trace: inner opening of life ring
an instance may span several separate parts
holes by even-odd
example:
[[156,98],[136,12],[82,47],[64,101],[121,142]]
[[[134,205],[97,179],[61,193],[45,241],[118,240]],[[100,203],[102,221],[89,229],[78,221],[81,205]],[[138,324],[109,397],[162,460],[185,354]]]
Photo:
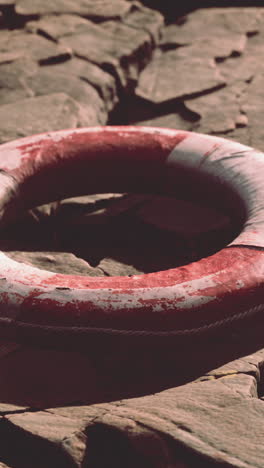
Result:
[[[32,252],[29,263],[35,262],[33,252],[72,252],[90,263],[91,268],[99,268],[96,274],[120,276],[120,269],[110,272],[100,264],[103,259],[113,258],[118,263],[133,266],[131,273],[125,268],[125,275],[165,270],[209,256],[227,245],[241,232],[249,214],[247,196],[239,190],[244,183],[243,176],[234,184],[230,171],[213,164],[209,167],[196,163],[196,158],[200,161],[200,149],[194,156],[194,161],[186,165],[179,150],[180,158],[174,157],[172,148],[187,135],[175,132],[162,137],[159,130],[123,130],[109,128],[101,132],[97,129],[68,132],[52,136],[46,135],[28,139],[26,144],[17,142],[21,159],[18,174],[18,189],[8,186],[11,179],[9,174],[0,174],[7,186],[5,216],[14,218],[25,209],[29,210],[27,217],[0,230],[0,248],[21,261],[28,262],[25,252]],[[53,270],[54,256],[50,255],[43,269]],[[65,197],[79,197],[77,202],[73,200],[65,202]],[[93,200],[94,194],[103,192],[103,197]],[[141,264],[149,255],[150,261],[147,266]],[[49,203],[43,209],[33,207]],[[71,274],[82,274],[81,270],[75,273],[74,268]],[[82,252],[80,246],[84,244],[86,251]],[[93,273],[87,268],[84,275]],[[173,140],[168,151],[169,138]],[[51,203],[54,200],[64,201]],[[41,267],[39,260],[36,266]],[[119,193],[119,197],[112,194]]]
[[211,255],[225,246],[235,238],[241,227],[226,214],[193,200],[179,200],[174,197],[145,194],[119,194],[100,194],[71,198],[41,206],[29,211],[22,219],[1,230],[0,235],[0,247],[9,257],[42,269],[68,274],[95,276],[118,276],[140,274],[164,270],[186,264]]

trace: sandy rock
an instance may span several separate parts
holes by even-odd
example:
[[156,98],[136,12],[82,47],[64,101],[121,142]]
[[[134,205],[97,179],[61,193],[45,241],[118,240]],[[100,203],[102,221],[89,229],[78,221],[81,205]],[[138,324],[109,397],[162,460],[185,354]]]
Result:
[[73,207],[78,209],[78,207],[88,207],[92,206],[96,207],[97,204],[100,204],[106,202],[111,202],[115,200],[116,198],[120,198],[123,197],[123,194],[113,193],[104,193],[100,194],[96,194],[86,195],[78,197],[73,197],[62,200],[60,204],[60,207]]
[[[67,428],[73,420],[80,430],[86,426],[87,442],[87,459],[99,464],[107,460],[113,464],[119,455],[126,466],[146,466],[146,462],[155,468],[166,465],[190,467],[203,463],[203,466],[218,466],[218,462],[239,468],[250,467],[260,468],[262,456],[261,452],[262,422],[264,407],[262,401],[257,398],[255,376],[243,373],[234,374],[228,373],[215,380],[187,384],[181,387],[171,389],[152,395],[109,403],[82,406],[51,408],[47,411],[57,417],[69,419]],[[257,354],[245,357],[244,370],[246,369],[246,360],[258,362],[262,366],[263,359]],[[25,428],[24,420],[12,416],[11,422]],[[46,437],[45,428],[41,428],[42,434]],[[103,445],[107,452],[99,450]],[[239,365],[233,362],[234,369]]]
[[222,61],[228,57],[233,56],[240,56],[245,49],[247,41],[247,36],[236,33],[230,34],[227,36],[225,32],[222,33],[218,33],[217,36],[209,40],[205,38],[184,47],[180,47],[178,51],[179,56],[189,58],[195,56],[201,58],[210,58],[218,62]]
[[[163,34],[162,44],[168,44],[183,45],[188,44],[206,39],[209,43],[219,37],[225,37],[232,53],[232,40],[236,41],[239,35],[243,35],[256,33],[260,30],[262,21],[262,9],[254,8],[215,8],[205,9],[201,8],[188,14],[185,21],[178,25],[173,24],[164,29]],[[217,45],[221,47],[222,44]],[[216,54],[218,52],[216,47]]]
[[[142,458],[145,454],[146,444],[141,442],[149,438],[153,442],[148,454],[148,462],[158,453],[163,463],[170,463],[174,457],[174,463],[179,460],[183,450],[172,452],[172,446],[168,442],[167,436],[179,447],[187,446],[192,451],[183,458],[192,465],[203,461],[198,454],[203,455],[204,462],[211,466],[217,466],[217,462],[227,463],[235,467],[261,467],[261,455],[262,422],[264,407],[262,402],[256,398],[248,395],[248,384],[252,379],[246,376],[240,380],[240,385],[233,379],[234,387],[227,378],[216,381],[201,382],[196,384],[190,384],[180,388],[171,389],[155,395],[143,398],[121,401],[103,416],[97,419],[97,424],[103,424],[105,431],[98,432],[102,443],[106,437],[111,437],[111,429],[119,432],[120,439],[124,434]],[[117,441],[114,449],[119,450]],[[242,417],[245,412],[247,417]]]
[[240,128],[246,127],[248,124],[248,119],[246,115],[242,113],[238,115],[235,121],[237,127]]
[[63,74],[68,77],[77,77],[86,82],[90,84],[96,89],[100,96],[103,100],[106,108],[109,113],[118,102],[118,98],[116,82],[114,78],[111,74],[104,71],[98,66],[85,60],[84,60],[75,57],[71,59],[61,63],[55,64],[49,67],[49,71],[56,74],[57,72]]
[[195,123],[195,128],[198,132],[211,134],[216,133],[225,133],[234,130],[243,121],[246,127],[246,123],[242,116],[241,111],[240,97],[245,89],[245,84],[241,83],[241,85],[237,84],[232,86],[230,85],[212,93],[185,101],[186,107],[201,117],[200,121]]
[[43,33],[51,38],[51,39],[56,40],[61,37],[65,35],[70,35],[78,32],[91,24],[88,20],[82,17],[77,15],[70,14],[50,15],[48,14],[35,21],[29,21],[26,25],[26,30],[32,33]]
[[114,123],[122,121],[124,124],[140,126],[149,126],[180,129],[187,130],[192,130],[194,123],[200,118],[197,114],[190,111],[185,105],[183,101],[177,101],[165,102],[160,104],[156,104],[136,96],[126,96],[126,99],[122,99],[119,105],[111,116]]
[[123,16],[129,11],[131,7],[130,3],[122,0],[106,0],[100,1],[100,3],[89,0],[58,0],[54,1],[50,0],[46,0],[44,3],[40,0],[34,0],[34,3],[30,0],[18,0],[16,3],[16,12],[21,15],[42,15],[54,13],[56,14],[67,13],[71,13],[91,17],[97,19],[118,18]]
[[0,403],[0,412],[1,416],[6,415],[4,414],[9,414],[13,413],[26,411],[28,409],[24,406],[15,405],[8,403]]
[[100,195],[91,195],[63,200],[57,214],[66,222],[68,220],[77,224],[83,225],[87,224],[88,225],[105,223],[130,211],[134,211],[146,201],[151,198],[151,195],[145,194],[110,194],[106,197],[104,193]]
[[[67,128],[73,128],[79,125],[83,121],[82,112],[78,103],[63,93],[57,93],[44,96],[31,98],[0,106],[0,119],[2,123],[0,131],[0,142],[3,143],[10,140],[42,132]],[[96,117],[91,109],[91,125],[96,121]]]
[[82,259],[75,256],[74,254],[66,252],[42,252],[44,251],[39,252],[35,251],[31,252],[15,251],[9,251],[5,253],[10,257],[16,261],[28,264],[38,268],[59,273],[75,275],[92,276],[104,276],[104,271],[100,268],[94,268],[89,265],[89,263]]
[[219,378],[230,375],[229,376],[245,374],[253,375],[258,382],[260,378],[260,369],[263,363],[263,350],[256,353],[227,363],[213,370],[209,371],[207,375],[214,376],[215,378]]
[[[194,39],[190,31],[189,36],[189,40],[185,39],[181,32],[181,26],[172,26],[172,25],[168,27],[169,32],[164,31],[164,36],[160,46],[166,49],[175,47],[182,46],[178,51],[181,56],[194,56],[198,57],[222,59],[234,55],[240,55],[246,47],[247,39],[246,35],[235,32],[235,31],[227,33],[224,29],[214,30],[214,34],[208,37],[208,33],[194,41]],[[200,29],[204,32],[204,27]],[[180,39],[176,39],[178,35]]]
[[250,55],[250,56],[247,55],[242,57],[231,57],[221,63],[218,64],[218,67],[222,76],[223,76],[227,83],[231,85],[238,82],[248,82],[260,71],[264,71],[263,65],[259,59],[259,56]]
[[[0,53],[0,64],[12,62],[19,59],[23,57],[23,51],[8,51],[4,52],[4,51]],[[0,14],[0,21],[1,19],[1,12]]]
[[191,122],[183,118],[180,114],[176,113],[167,113],[169,114],[164,114],[156,116],[152,118],[138,122],[134,123],[138,126],[149,126],[158,127],[171,128],[185,130],[191,130],[193,127],[193,122]]
[[239,142],[242,144],[249,146],[251,145],[251,140],[250,131],[248,127],[241,127],[237,126],[233,131],[220,135],[221,136],[222,136],[231,140]]
[[243,113],[245,114],[248,120],[248,124],[250,131],[250,145],[259,149],[262,150],[264,149],[264,131],[261,122],[262,108],[260,104],[263,100],[264,95],[263,92],[264,77],[264,73],[258,73],[252,80],[248,85],[247,89],[243,96],[241,100],[242,108]]
[[76,213],[79,209],[83,213],[87,209],[92,211],[96,211],[96,207],[98,207],[98,205],[103,206],[106,204],[111,203],[116,199],[122,198],[125,195],[116,193],[105,193],[99,194],[86,195],[78,197],[73,197],[61,200],[58,212],[61,216],[61,212],[67,210],[66,212],[68,217],[68,213],[72,210],[72,215],[74,209]]
[[12,31],[0,31],[0,55],[5,54],[14,53],[18,54],[22,57],[28,56],[42,64],[57,59],[64,59],[69,58],[71,54],[68,48],[57,44],[36,34],[27,33],[23,31],[16,30]]
[[258,398],[257,388],[257,384],[256,380],[253,376],[249,375],[243,375],[233,374],[235,375],[230,374],[232,375],[227,375],[221,379],[221,383],[222,383],[234,391],[235,391],[243,396],[250,397]]
[[90,22],[89,28],[84,32],[62,37],[60,43],[71,49],[76,55],[98,65],[104,70],[111,73],[119,79],[121,84],[124,88],[132,86],[132,83],[137,81],[139,72],[150,58],[152,50],[152,43],[151,38],[147,32],[140,31],[124,24],[117,22],[108,21],[102,26]]
[[26,84],[26,78],[37,73],[38,67],[37,63],[29,58],[25,57],[23,58],[18,58],[17,60],[0,63],[0,105],[6,104],[18,101],[33,96],[33,94]]
[[112,258],[108,258],[106,257],[102,260],[101,260],[98,266],[107,276],[130,276],[135,275],[142,274],[142,271],[136,268],[132,265],[128,265],[122,262],[116,260]]
[[[240,57],[230,57],[222,62],[217,64],[222,75],[228,83],[232,84],[232,83],[240,81],[246,82],[250,82],[255,75],[264,72],[264,67],[262,59],[263,54],[264,50],[263,42],[264,38],[264,30],[263,25],[257,34],[253,36],[248,38],[247,45],[242,56]],[[260,9],[263,16],[264,9]]]
[[139,82],[136,91],[137,95],[158,104],[167,100],[183,98],[199,93],[211,90],[224,84],[224,80],[220,75],[213,61],[206,58],[198,58],[194,57],[191,61],[187,58],[179,56],[178,50],[164,53],[158,52],[155,57],[147,67],[143,71],[140,76]]
[[79,226],[91,225],[106,224],[115,217],[125,212],[139,202],[139,197],[136,198],[132,195],[128,197],[123,194],[96,194],[84,196],[69,198],[61,201],[57,211],[57,215],[59,222],[65,223],[69,225],[81,225]]
[[133,2],[132,7],[129,13],[124,17],[123,22],[128,25],[136,29],[147,31],[151,36],[154,44],[157,44],[159,42],[161,35],[161,29],[164,24],[164,19],[162,15],[157,11],[150,8],[147,8],[138,2]]
[[61,72],[53,70],[52,67],[46,67],[40,69],[34,76],[25,78],[26,87],[31,90],[34,96],[41,96],[56,93],[64,93],[73,99],[78,103],[80,110],[80,120],[81,126],[87,126],[101,124],[105,124],[107,119],[107,112],[104,103],[98,93],[93,86],[76,77],[67,75]]
[[[79,422],[71,419],[53,415],[43,411],[35,413],[26,413],[6,416],[5,424],[14,435],[19,432],[19,440],[17,446],[16,458],[24,459],[24,463],[32,463],[34,460],[35,466],[39,466],[44,463],[51,467],[62,466],[67,467],[81,467],[85,453],[86,445],[86,436],[80,430]],[[34,448],[31,446],[33,436],[35,440]]]

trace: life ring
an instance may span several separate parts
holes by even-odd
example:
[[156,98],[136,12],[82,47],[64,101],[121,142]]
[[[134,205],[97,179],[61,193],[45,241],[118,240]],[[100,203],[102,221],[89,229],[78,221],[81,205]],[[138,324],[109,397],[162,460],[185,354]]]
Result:
[[8,222],[22,210],[58,199],[90,193],[117,192],[147,192],[179,196],[183,198],[198,198],[219,207],[234,218],[240,227],[238,235],[230,244],[213,255],[187,265],[164,271],[128,277],[88,277],[59,274],[38,269],[12,260],[1,251],[0,256],[0,331],[4,336],[14,332],[17,340],[24,334],[29,337],[43,332],[45,336],[55,333],[58,341],[64,332],[78,340],[78,334],[88,336],[185,336],[205,331],[259,312],[264,309],[264,155],[257,150],[226,139],[178,130],[127,126],[114,127],[110,126],[59,131],[28,137],[1,145],[0,150],[0,210],[2,222]]

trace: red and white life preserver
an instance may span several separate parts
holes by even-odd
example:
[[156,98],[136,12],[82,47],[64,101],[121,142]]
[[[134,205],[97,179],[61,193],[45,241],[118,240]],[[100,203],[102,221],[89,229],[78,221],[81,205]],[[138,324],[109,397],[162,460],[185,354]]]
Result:
[[19,211],[57,199],[91,193],[116,192],[147,192],[178,196],[191,199],[196,198],[219,207],[234,218],[240,228],[238,236],[225,248],[213,255],[188,265],[165,271],[129,277],[89,277],[58,274],[38,269],[25,264],[16,262],[0,251],[0,327],[2,334],[15,330],[19,337],[19,330],[27,330],[28,335],[45,329],[46,333],[66,331],[70,334],[80,330],[84,335],[95,334],[148,334],[154,336],[186,334],[220,325],[231,319],[241,318],[264,308],[264,154],[244,145],[217,137],[176,130],[138,127],[97,127],[54,132],[25,138],[0,146],[0,212],[3,223],[13,218]]

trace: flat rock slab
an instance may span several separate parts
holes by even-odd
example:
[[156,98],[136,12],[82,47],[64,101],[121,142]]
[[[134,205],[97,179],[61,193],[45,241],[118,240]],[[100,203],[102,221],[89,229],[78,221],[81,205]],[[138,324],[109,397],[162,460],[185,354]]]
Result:
[[152,61],[145,68],[140,76],[138,85],[136,91],[137,95],[156,103],[161,103],[173,99],[185,98],[203,92],[212,90],[220,86],[224,85],[224,80],[221,76],[214,62],[210,59],[193,57],[191,61],[186,57],[182,57],[177,50],[164,53],[158,51]]
[[77,77],[72,76],[68,76],[65,74],[45,67],[40,69],[34,76],[29,76],[24,79],[25,84],[31,91],[33,96],[40,96],[58,93],[64,93],[77,102],[80,109],[81,126],[88,126],[92,125],[105,124],[107,119],[107,113],[104,102],[95,88],[88,83],[81,80]]
[[[177,25],[173,24],[164,29],[163,37],[161,43],[173,45],[184,45],[206,40],[210,43],[211,40],[215,40],[218,36],[225,37],[227,45],[229,42],[230,53],[233,51],[232,40],[239,40],[239,35],[254,34],[260,30],[262,21],[262,12],[260,8],[221,8],[199,9],[189,14],[181,24]],[[219,53],[216,47],[215,53]],[[217,46],[222,47],[221,43]]]
[[250,144],[255,147],[259,149],[264,149],[264,133],[263,128],[261,124],[261,108],[258,104],[263,101],[263,96],[264,72],[258,74],[253,78],[246,91],[242,99],[242,109],[246,116],[247,116],[250,128]]
[[103,26],[90,22],[89,26],[83,32],[60,38],[60,43],[71,49],[76,55],[98,65],[118,77],[121,85],[125,88],[130,86],[130,82],[136,82],[138,78],[139,72],[142,68],[150,59],[153,46],[151,37],[145,30],[138,30],[120,22],[107,21]]
[[83,259],[76,257],[74,254],[65,252],[45,252],[41,251],[39,252],[35,251],[31,252],[15,251],[6,251],[6,254],[11,258],[16,261],[32,265],[38,268],[59,273],[75,275],[92,276],[104,276],[104,272],[102,268],[94,268],[90,265]]
[[5,61],[2,63],[0,63],[0,105],[2,105],[14,102],[30,97],[32,97],[33,93],[27,86],[25,80],[28,77],[37,73],[38,65],[35,61],[28,57],[19,58],[12,60]]
[[53,13],[57,14],[66,13],[72,13],[84,16],[103,19],[114,18],[118,18],[123,16],[130,10],[131,6],[129,2],[121,0],[105,0],[98,2],[94,2],[90,0],[47,0],[43,2],[40,0],[34,0],[34,3],[30,0],[17,0],[15,9],[17,13],[21,15],[43,15]]
[[71,14],[63,14],[55,15],[48,14],[35,21],[29,21],[26,25],[26,30],[33,33],[41,33],[46,35],[50,37],[51,39],[56,40],[65,35],[69,35],[77,33],[81,30],[85,28],[89,27],[90,22],[86,19],[80,16]]
[[[67,34],[67,36],[81,32],[89,27],[89,21],[83,17],[76,14],[62,14],[62,9],[59,15],[50,14],[46,14],[36,21],[31,21],[26,24],[26,30],[33,32],[43,32],[55,40]],[[139,3],[130,4],[128,2],[119,2],[129,10],[123,19],[122,22],[132,28],[149,33],[152,38],[154,44],[159,42],[161,35],[161,30],[164,24],[164,20],[162,15],[156,11],[144,7]],[[117,1],[112,3],[112,6],[118,11],[119,5]],[[95,7],[98,13],[98,3]],[[102,12],[104,6],[102,3]]]
[[[111,74],[104,71],[98,66],[88,61],[74,57],[68,60],[52,65],[51,67],[47,67],[47,72],[51,73],[55,76],[59,73],[64,75],[65,79],[70,81],[72,77],[78,78],[85,82],[90,84],[94,88],[95,88],[103,101],[100,105],[105,107],[107,112],[110,112],[117,103],[119,99],[118,97],[117,86],[115,79]],[[85,88],[82,83],[78,82],[80,90]],[[98,97],[96,102],[99,102]]]
[[[181,50],[178,51],[184,56],[188,56],[195,55],[199,57],[215,58],[219,60],[234,55],[239,55],[244,51],[247,41],[246,35],[234,31],[227,33],[224,29],[214,30],[214,34],[210,35],[210,33],[206,34],[204,28],[201,28],[201,31],[204,31],[204,35],[195,40],[195,33],[194,38],[190,30],[186,34],[189,39],[182,37],[181,27],[173,25],[166,28],[169,30],[164,29],[164,35],[160,45],[164,49],[172,49],[181,46]],[[176,39],[178,35],[180,39]]]
[[[261,351],[229,363],[208,374],[204,381],[198,381],[173,388],[147,396],[120,400],[115,402],[51,407],[33,412],[21,407],[4,406],[3,417],[0,423],[1,438],[4,442],[3,456],[5,462],[9,463],[18,460],[25,466],[43,466],[43,459],[49,467],[63,466],[70,467],[91,465],[100,467],[108,465],[115,466],[142,467],[177,466],[192,467],[201,465],[207,468],[222,466],[241,468],[262,468],[262,448],[264,407],[260,398],[262,381],[263,351]],[[46,351],[46,356],[54,370],[62,358],[63,353]],[[75,356],[64,352],[71,373]],[[42,365],[45,373],[44,352],[37,351],[37,359]],[[20,350],[20,356],[30,356],[29,350]],[[79,358],[80,372],[85,361]],[[92,368],[88,366],[87,371],[91,377]],[[72,391],[79,394],[76,386]],[[29,367],[33,364],[29,358]],[[93,386],[96,380],[94,375]]]
[[[2,123],[0,131],[0,142],[4,143],[8,141],[26,136],[43,132],[68,128],[74,128],[80,125],[82,121],[82,114],[81,109],[77,102],[72,99],[67,95],[63,93],[57,93],[39,97],[34,97],[8,104],[0,106],[0,119]],[[93,113],[91,123],[94,124],[96,120],[96,117]]]
[[[87,70],[84,63],[83,72],[92,76],[91,81],[95,82],[97,77],[97,84],[98,90],[86,80],[86,82],[78,77],[78,72],[76,68],[76,75],[66,73],[63,67],[64,63],[61,64],[62,69],[57,69],[58,65],[54,65],[55,69],[52,67],[38,67],[37,63],[30,58],[24,57],[13,61],[0,64],[0,105],[16,102],[23,99],[62,92],[67,94],[78,102],[80,109],[81,125],[86,126],[106,123],[108,110],[112,107],[116,97],[112,81],[112,77],[99,69],[91,64],[87,64]],[[100,89],[108,99],[104,100],[102,95],[98,95]]]
[[[75,420],[58,416],[56,418],[47,412],[40,412],[36,413],[24,413],[15,415],[12,421],[12,415],[6,417],[4,421],[4,426],[11,432],[16,440],[16,428],[23,432],[15,444],[16,450],[22,451],[21,456],[24,458],[27,452],[30,451],[30,456],[27,461],[32,466],[44,466],[43,463],[47,466],[62,466],[67,467],[80,466],[86,446],[86,438],[85,434],[77,432],[79,428],[79,422]],[[36,436],[36,445],[32,450],[30,440],[32,437]]]
[[[245,376],[240,380],[241,388],[246,388],[245,394],[238,392],[236,383],[233,388],[228,378],[217,381],[210,381],[187,385],[183,388],[172,389],[151,397],[124,401],[109,407],[105,415],[98,418],[96,424],[105,426],[105,431],[101,431],[101,439],[111,435],[111,429],[126,435],[127,439],[133,444],[133,448],[150,461],[159,458],[160,462],[175,463],[182,461],[181,457],[177,457],[177,450],[180,454],[184,445],[192,452],[186,460],[198,463],[204,461],[205,466],[217,466],[220,462],[239,467],[261,467],[263,456],[260,446],[263,435],[262,423],[264,415],[264,408],[261,401],[249,395],[247,388],[254,378],[250,376]],[[172,445],[166,442],[166,437],[175,441],[175,453]],[[141,440],[148,440],[143,446]],[[199,459],[198,453],[204,456]],[[173,449],[168,451],[168,445]],[[242,416],[246,413],[247,417]]]
[[200,116],[200,121],[195,123],[195,129],[197,132],[210,134],[219,133],[225,133],[233,130],[238,126],[247,126],[248,120],[245,114],[242,113],[241,98],[246,88],[245,83],[240,82],[232,86],[228,86],[209,94],[185,101],[186,107]]
[[183,118],[180,114],[176,112],[171,112],[173,113],[164,114],[152,117],[135,123],[138,126],[148,126],[166,128],[178,129],[190,131],[193,127],[193,122],[191,122]]
[[40,63],[46,63],[50,60],[57,59],[65,59],[70,57],[71,55],[69,48],[55,43],[39,35],[17,30],[13,31],[4,31],[0,31],[0,61],[1,59],[1,55],[6,58],[7,54],[12,54],[14,53],[22,57],[29,56]]
[[131,27],[148,32],[151,36],[154,44],[158,43],[160,39],[162,34],[161,30],[164,25],[164,19],[162,15],[157,11],[150,8],[143,7],[139,2],[133,2],[132,7],[129,13],[123,18],[123,22]]
[[[259,73],[263,73],[264,67],[261,58],[263,55],[264,47],[263,43],[264,33],[264,29],[262,26],[256,35],[248,38],[247,45],[244,51],[242,56],[235,57],[231,57],[218,64],[218,66],[222,74],[228,83],[232,84],[236,82],[244,82],[249,83],[252,78]],[[263,16],[264,13],[264,8],[260,8]]]

